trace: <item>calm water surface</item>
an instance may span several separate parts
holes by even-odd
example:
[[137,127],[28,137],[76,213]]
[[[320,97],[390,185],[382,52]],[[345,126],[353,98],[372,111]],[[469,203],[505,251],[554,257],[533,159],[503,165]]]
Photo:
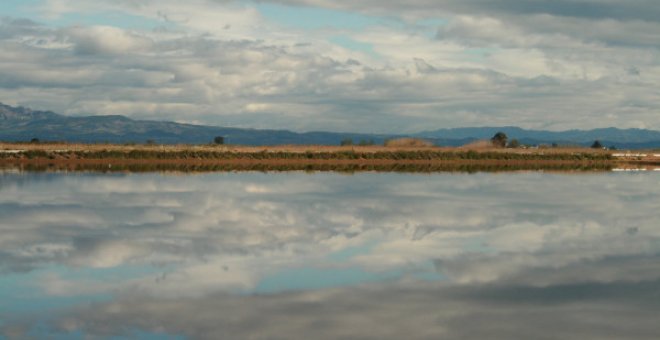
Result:
[[660,173],[545,174],[541,173],[408,175],[396,174],[215,173],[198,175],[19,173],[0,172],[0,338],[44,338],[233,339],[652,339],[660,338]]

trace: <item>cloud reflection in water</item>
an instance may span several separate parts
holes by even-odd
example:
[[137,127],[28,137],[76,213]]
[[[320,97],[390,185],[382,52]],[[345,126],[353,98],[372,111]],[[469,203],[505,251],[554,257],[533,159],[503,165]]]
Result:
[[[270,174],[242,173],[183,176],[131,175],[4,174],[0,179],[0,281],[10,282],[0,292],[0,316],[5,318],[4,330],[18,333],[45,319],[56,329],[95,335],[120,335],[129,330],[176,334],[198,338],[384,338],[488,337],[493,338],[655,338],[660,334],[652,317],[658,313],[660,288],[660,231],[657,212],[660,178],[651,174],[562,175],[537,173],[457,175],[341,174]],[[11,313],[23,300],[15,289],[23,284],[29,286],[44,303],[37,308]]]

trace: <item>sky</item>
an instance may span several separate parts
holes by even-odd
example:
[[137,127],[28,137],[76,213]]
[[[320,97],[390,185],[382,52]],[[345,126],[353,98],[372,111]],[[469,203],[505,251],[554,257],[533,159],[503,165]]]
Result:
[[119,114],[133,118],[238,127],[382,133],[408,133],[450,127],[515,125],[527,128],[557,130],[607,127],[660,129],[660,7],[655,0],[407,0],[273,0],[251,1],[213,0],[3,0],[0,4],[0,102],[77,116]]

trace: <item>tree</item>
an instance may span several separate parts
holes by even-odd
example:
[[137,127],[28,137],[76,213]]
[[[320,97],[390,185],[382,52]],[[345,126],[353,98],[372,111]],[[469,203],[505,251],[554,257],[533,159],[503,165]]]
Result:
[[518,148],[520,147],[520,143],[517,139],[513,139],[508,143],[508,147],[511,148]]
[[35,144],[41,143],[39,142],[41,141],[37,138],[32,138],[30,142],[30,143]]
[[492,144],[497,147],[504,147],[506,146],[508,137],[507,136],[504,132],[497,132],[491,139]]
[[220,145],[224,144],[225,142],[225,138],[222,136],[216,136],[214,139],[214,143]]
[[599,140],[595,140],[593,144],[592,143],[591,148],[598,149],[602,149],[603,147],[603,146]]
[[343,146],[350,146],[354,144],[352,139],[351,138],[348,138],[341,140],[340,145]]

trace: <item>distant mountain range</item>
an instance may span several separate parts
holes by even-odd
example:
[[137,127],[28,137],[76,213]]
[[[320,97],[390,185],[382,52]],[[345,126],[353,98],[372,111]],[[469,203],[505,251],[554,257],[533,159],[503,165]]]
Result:
[[376,143],[381,143],[388,137],[378,135],[320,132],[298,133],[282,130],[263,130],[219,127],[185,124],[171,122],[134,120],[120,115],[104,116],[70,117],[47,111],[35,111],[21,107],[12,107],[0,103],[0,140],[9,141],[28,141],[34,138],[44,141],[93,142],[132,143],[143,143],[149,140],[164,144],[189,143],[196,144],[211,143],[216,136],[224,136],[226,143],[248,145],[303,144],[338,144],[343,139],[350,138],[356,141],[365,140],[372,140]]
[[[361,141],[371,141],[380,145],[387,139],[405,136],[399,135],[317,132],[298,133],[285,130],[260,130],[183,124],[171,122],[135,120],[120,115],[104,116],[70,117],[47,111],[35,111],[21,107],[12,107],[0,103],[0,141],[28,141],[34,138],[44,141],[135,143],[143,143],[149,140],[162,144],[191,143],[196,144],[211,143],[216,136],[224,136],[226,143],[245,145],[305,144],[328,145],[338,145],[342,140],[351,139],[357,144]],[[522,129],[517,127],[478,127],[445,129],[423,132],[406,136],[428,139],[437,145],[452,146],[459,146],[478,140],[490,138],[497,132],[501,131],[525,144],[535,145],[556,143],[562,145],[589,145],[598,139],[603,145],[621,148],[660,148],[660,131],[637,129],[622,129],[612,128],[588,130],[574,130],[558,132]]]
[[522,144],[533,145],[556,143],[560,145],[577,145],[588,146],[598,139],[604,146],[615,146],[619,148],[660,148],[660,131],[640,129],[628,129],[606,128],[587,130],[551,131],[539,130],[528,130],[511,126],[504,127],[485,127],[444,129],[422,132],[415,135],[416,137],[433,139],[438,138],[453,140],[476,140],[490,138],[496,133],[501,131],[511,138],[518,139]]

